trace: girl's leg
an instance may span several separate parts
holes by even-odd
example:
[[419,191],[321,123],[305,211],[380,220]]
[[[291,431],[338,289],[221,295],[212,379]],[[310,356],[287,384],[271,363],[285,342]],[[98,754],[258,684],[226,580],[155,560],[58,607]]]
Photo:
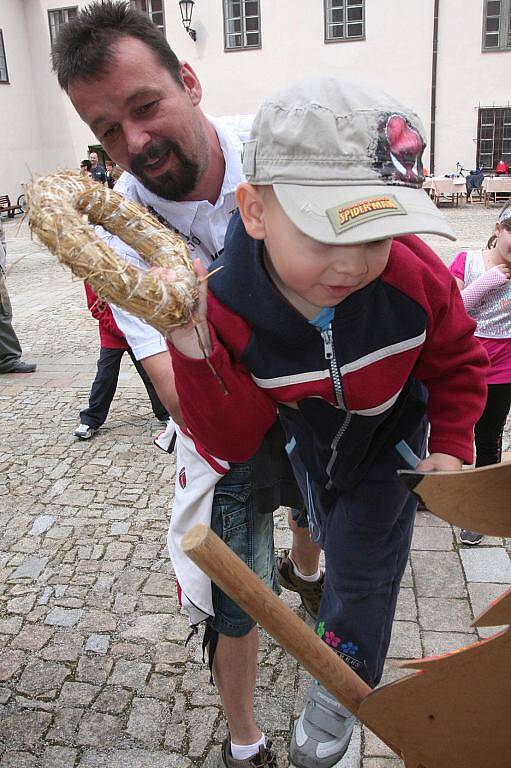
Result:
[[[486,466],[500,462],[501,458],[503,432],[511,404],[511,383],[504,384],[489,384],[485,409],[475,427],[476,467]],[[483,539],[483,535],[463,528],[460,534],[460,542],[471,545],[478,545]]]
[[503,432],[511,404],[511,383],[504,384],[489,384],[486,406],[482,415],[475,427],[476,463],[477,467],[487,466],[501,461],[502,441]]

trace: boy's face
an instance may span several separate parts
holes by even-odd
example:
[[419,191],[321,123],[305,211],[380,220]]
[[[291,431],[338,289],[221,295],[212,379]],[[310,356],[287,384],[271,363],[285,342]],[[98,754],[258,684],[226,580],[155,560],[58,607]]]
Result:
[[360,290],[381,275],[387,265],[392,241],[388,239],[367,243],[341,246],[321,243],[312,239],[299,230],[286,215],[272,189],[266,188],[262,197],[265,246],[271,263],[270,271],[278,288],[296,308],[311,319],[322,308],[335,306],[356,291]]

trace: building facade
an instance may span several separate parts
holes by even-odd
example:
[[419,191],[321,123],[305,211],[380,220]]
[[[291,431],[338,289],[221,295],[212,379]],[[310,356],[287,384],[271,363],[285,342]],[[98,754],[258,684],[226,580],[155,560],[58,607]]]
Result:
[[[429,144],[424,164],[438,174],[456,172],[457,163],[468,170],[479,164],[491,171],[502,156],[511,167],[511,0],[195,0],[189,34],[183,25],[178,0],[131,0],[161,28],[180,58],[189,61],[201,79],[204,91],[203,108],[212,115],[253,113],[264,97],[286,83],[308,74],[325,73],[356,78],[384,89],[416,109],[425,124]],[[61,26],[89,0],[0,0],[0,193],[15,199],[31,174],[47,173],[59,167],[77,167],[97,141],[60,90],[50,67],[51,42]]]

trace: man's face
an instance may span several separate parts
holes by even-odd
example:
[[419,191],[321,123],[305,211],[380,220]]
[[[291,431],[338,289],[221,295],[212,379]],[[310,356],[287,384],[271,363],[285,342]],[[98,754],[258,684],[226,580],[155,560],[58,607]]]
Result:
[[186,65],[182,66],[183,89],[159,62],[152,50],[136,38],[124,37],[113,47],[114,59],[108,70],[91,81],[77,80],[70,82],[69,95],[76,110],[93,131],[114,162],[135,175],[147,189],[166,199],[182,200],[193,190],[207,167],[209,156],[209,146],[200,118],[199,106],[201,95],[200,85],[192,70]]
[[90,155],[90,159],[93,166],[94,164],[94,166],[98,164],[98,156],[96,152],[91,152]]

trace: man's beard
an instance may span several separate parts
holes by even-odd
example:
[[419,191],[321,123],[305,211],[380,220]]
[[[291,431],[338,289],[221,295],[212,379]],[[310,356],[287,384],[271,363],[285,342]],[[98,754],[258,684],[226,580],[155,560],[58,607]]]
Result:
[[[142,183],[148,190],[167,200],[178,201],[182,200],[193,191],[199,180],[203,170],[197,161],[186,156],[179,145],[167,139],[162,139],[161,141],[152,143],[147,151],[135,155],[130,164],[130,170]],[[166,154],[172,152],[177,161],[177,167],[171,171],[167,171],[156,177],[146,176],[144,168],[147,163]]]

